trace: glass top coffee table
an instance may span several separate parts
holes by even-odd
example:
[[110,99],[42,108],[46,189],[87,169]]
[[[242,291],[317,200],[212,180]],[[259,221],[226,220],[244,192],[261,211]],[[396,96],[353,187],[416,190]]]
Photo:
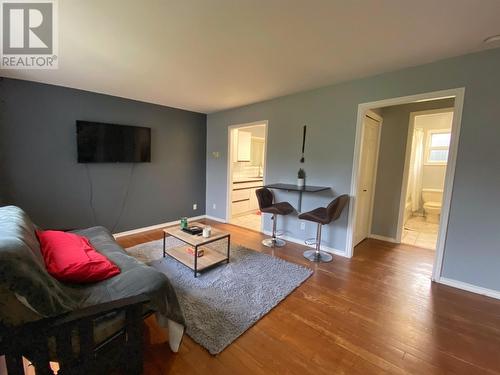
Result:
[[[207,270],[223,263],[229,263],[230,255],[230,233],[212,228],[210,237],[206,238],[201,235],[193,235],[184,231],[177,227],[163,229],[163,258],[167,255],[173,258],[188,267],[194,271],[194,277],[197,277],[199,272]],[[166,238],[167,234],[184,242],[183,245],[166,250]],[[216,241],[223,241],[227,239],[227,247],[224,252],[205,246]],[[198,250],[203,249],[204,255],[198,258]],[[203,224],[192,222],[190,225],[203,227]],[[189,249],[193,249],[193,254],[189,253]]]

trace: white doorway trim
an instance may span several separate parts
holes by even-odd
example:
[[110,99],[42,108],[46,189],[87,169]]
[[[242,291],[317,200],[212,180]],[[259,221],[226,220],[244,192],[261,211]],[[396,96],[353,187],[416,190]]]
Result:
[[[258,125],[264,125],[265,129],[264,150],[264,162],[263,181],[263,185],[266,185],[267,166],[268,144],[268,120],[261,120],[263,121],[258,121],[247,123],[232,125],[228,125],[228,131],[227,135],[228,139],[227,166],[226,200],[226,222],[230,224],[231,214],[231,198],[232,176],[233,171],[232,168],[232,162],[233,158],[231,145],[233,141],[231,138],[232,130],[240,128],[250,127]],[[261,232],[264,232],[264,220],[261,219]]]
[[465,87],[425,93],[359,104],[358,108],[353,162],[350,193],[351,197],[351,203],[349,206],[349,212],[347,236],[346,241],[346,255],[351,258],[354,252],[353,239],[355,220],[356,196],[359,174],[362,123],[365,115],[369,109],[410,103],[448,98],[454,98],[454,112],[449,153],[448,164],[446,172],[445,183],[443,195],[443,203],[435,259],[433,268],[432,279],[439,282],[442,271],[442,264],[451,200],[455,170],[461,122],[465,90]]
[[[410,114],[410,118],[406,145],[405,162],[401,190],[397,229],[396,240],[397,244],[401,242],[404,224],[405,207],[408,191],[408,183],[412,148],[415,120],[417,116],[454,112],[454,107],[449,108],[444,108],[412,112]],[[448,168],[448,164],[446,164],[446,169]]]

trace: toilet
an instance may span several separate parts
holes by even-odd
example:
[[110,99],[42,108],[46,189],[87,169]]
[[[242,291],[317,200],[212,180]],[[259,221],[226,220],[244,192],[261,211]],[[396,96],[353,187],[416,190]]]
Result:
[[434,223],[438,224],[439,223],[442,204],[443,190],[437,189],[422,189],[422,197],[424,214],[426,222]]

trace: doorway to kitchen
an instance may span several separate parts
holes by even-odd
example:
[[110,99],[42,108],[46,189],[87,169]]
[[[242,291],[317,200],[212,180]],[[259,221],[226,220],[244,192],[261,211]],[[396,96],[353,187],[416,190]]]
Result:
[[227,206],[227,222],[238,226],[257,231],[262,231],[262,219],[256,196],[255,191],[264,185],[266,166],[267,134],[267,121],[262,121],[258,122],[231,126],[228,129],[228,173]]

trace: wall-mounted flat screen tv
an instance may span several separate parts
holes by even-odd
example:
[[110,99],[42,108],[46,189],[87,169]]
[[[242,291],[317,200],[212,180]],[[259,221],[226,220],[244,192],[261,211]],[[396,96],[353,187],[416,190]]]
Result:
[[84,121],[76,121],[77,133],[77,150],[79,163],[116,163],[121,162],[126,163],[151,162],[151,129],[144,127],[119,125]]

